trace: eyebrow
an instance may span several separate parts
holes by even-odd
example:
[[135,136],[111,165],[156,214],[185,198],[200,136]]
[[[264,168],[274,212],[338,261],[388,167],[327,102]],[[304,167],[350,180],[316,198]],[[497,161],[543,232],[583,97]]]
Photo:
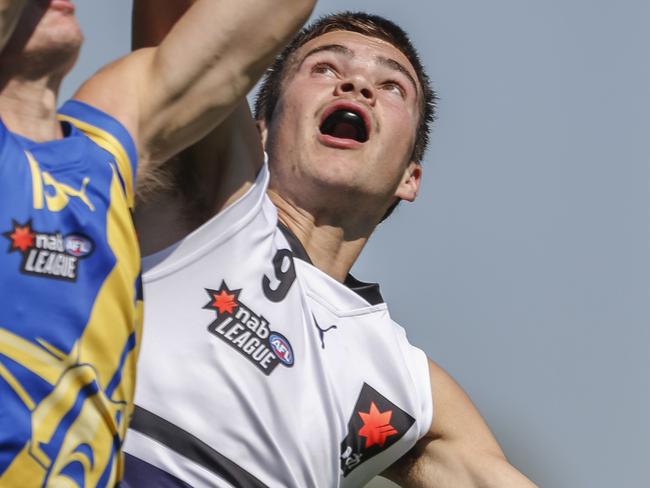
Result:
[[307,59],[311,56],[320,52],[326,51],[340,53],[347,57],[352,57],[353,53],[350,49],[344,46],[337,44],[327,44],[312,49],[308,52],[300,59],[294,56],[289,67],[287,70],[287,74],[288,72],[294,73],[299,70]]
[[[316,47],[308,52],[302,59],[299,64],[299,66],[303,64],[306,59],[315,54],[326,51],[341,54],[351,59],[354,55],[354,51],[345,46],[338,44],[327,44]],[[406,76],[414,88],[416,93],[418,93],[418,89],[416,81],[408,70],[400,63],[394,59],[381,56],[377,56],[376,59],[379,64],[390,69],[398,72]]]
[[300,63],[301,66],[306,59],[315,54],[325,51],[334,52],[340,54],[350,58],[354,56],[354,52],[350,49],[345,46],[337,44],[326,44],[314,48],[304,55]]
[[386,58],[382,56],[378,56],[377,59],[380,64],[393,70],[401,73],[406,76],[412,85],[415,90],[416,94],[418,93],[417,83],[413,77],[410,73],[402,64],[391,58]]

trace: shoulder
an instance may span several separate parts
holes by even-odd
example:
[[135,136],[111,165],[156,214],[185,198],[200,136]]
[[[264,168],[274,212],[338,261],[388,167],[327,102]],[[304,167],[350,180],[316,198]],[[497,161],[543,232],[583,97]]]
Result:
[[129,195],[133,198],[138,158],[136,146],[133,138],[125,126],[118,120],[108,113],[85,101],[73,99],[68,101],[59,109],[58,116],[61,121],[74,125],[100,147],[110,153],[115,160],[117,169]]
[[77,99],[73,99],[68,101],[59,109],[58,114],[59,119],[70,123],[74,125],[86,134],[95,138],[100,138],[106,141],[121,146],[117,149],[127,152],[126,156],[134,162],[137,158],[137,154],[136,149],[132,135],[123,124],[109,113],[101,109],[90,103]]
[[[145,48],[133,52],[104,66],[83,83],[74,95],[74,99],[87,104],[107,114],[120,122],[128,131],[134,140],[138,140],[138,114],[144,101],[140,95],[143,78],[142,74],[153,61],[155,53],[155,48]],[[151,91],[155,90],[156,86],[146,86],[147,90]]]

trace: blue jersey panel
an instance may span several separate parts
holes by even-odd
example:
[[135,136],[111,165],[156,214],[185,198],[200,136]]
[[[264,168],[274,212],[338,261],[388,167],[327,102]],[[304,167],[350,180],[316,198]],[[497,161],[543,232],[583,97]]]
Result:
[[118,481],[122,469],[119,451],[131,405],[141,306],[135,289],[139,279],[139,255],[130,213],[136,156],[133,142],[123,126],[106,114],[80,102],[68,102],[61,124],[66,137],[39,144],[13,133],[0,121],[0,298],[0,458],[0,486],[44,486],[73,481],[79,486],[112,486]]

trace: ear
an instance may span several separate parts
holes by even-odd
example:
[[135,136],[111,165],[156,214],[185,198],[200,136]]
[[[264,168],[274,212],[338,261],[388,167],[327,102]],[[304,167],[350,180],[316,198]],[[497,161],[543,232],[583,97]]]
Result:
[[420,185],[422,173],[422,167],[420,163],[411,161],[404,172],[400,183],[395,193],[395,196],[400,199],[408,201],[414,201],[418,193]]
[[266,151],[266,146],[268,135],[268,125],[265,119],[260,119],[262,120],[256,120],[256,125],[259,132],[262,144],[262,146]]

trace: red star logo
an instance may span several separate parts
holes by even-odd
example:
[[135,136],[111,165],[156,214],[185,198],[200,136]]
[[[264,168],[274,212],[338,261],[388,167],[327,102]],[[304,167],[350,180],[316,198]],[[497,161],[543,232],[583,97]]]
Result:
[[227,293],[225,290],[221,290],[219,294],[213,294],[213,301],[212,306],[216,308],[220,313],[225,313],[232,314],[234,310],[237,306],[235,295]]
[[3,234],[12,241],[10,251],[17,249],[24,253],[34,245],[35,234],[32,232],[31,225],[29,222],[23,225],[20,225],[14,221],[14,230]]
[[369,412],[358,412],[365,425],[358,431],[359,435],[366,437],[365,448],[368,448],[376,444],[383,446],[387,437],[399,433],[390,423],[392,414],[392,410],[388,410],[384,412],[380,412],[375,403],[371,402]]
[[239,305],[237,298],[240,290],[229,290],[224,281],[218,290],[206,289],[211,301],[202,308],[216,311],[220,314],[226,313],[231,315]]

